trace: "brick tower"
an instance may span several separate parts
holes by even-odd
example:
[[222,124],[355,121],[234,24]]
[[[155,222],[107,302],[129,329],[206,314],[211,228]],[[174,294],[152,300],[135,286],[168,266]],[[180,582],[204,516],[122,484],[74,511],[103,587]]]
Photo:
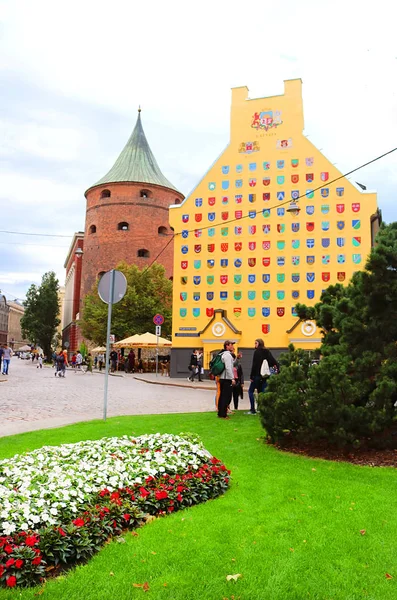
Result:
[[[144,268],[162,251],[167,242],[167,236],[172,234],[169,224],[169,205],[180,204],[184,197],[163,175],[149,146],[142,127],[140,110],[139,108],[137,122],[130,138],[113,166],[107,174],[84,193],[87,200],[84,245],[84,255],[81,288],[81,298],[91,291],[96,279],[122,261]],[[157,261],[165,266],[167,276],[171,278],[173,271],[173,245],[171,242]]]

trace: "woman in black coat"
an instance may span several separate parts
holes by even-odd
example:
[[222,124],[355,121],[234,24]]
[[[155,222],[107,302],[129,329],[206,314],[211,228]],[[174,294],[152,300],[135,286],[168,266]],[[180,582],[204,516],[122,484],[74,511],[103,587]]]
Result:
[[261,367],[264,359],[268,360],[269,367],[272,367],[279,371],[279,365],[269,350],[265,348],[263,339],[259,338],[255,340],[255,347],[250,376],[251,383],[248,391],[248,395],[250,400],[250,411],[246,414],[256,414],[254,392],[255,388],[257,390],[258,394],[264,391],[266,384],[266,380],[261,375]]

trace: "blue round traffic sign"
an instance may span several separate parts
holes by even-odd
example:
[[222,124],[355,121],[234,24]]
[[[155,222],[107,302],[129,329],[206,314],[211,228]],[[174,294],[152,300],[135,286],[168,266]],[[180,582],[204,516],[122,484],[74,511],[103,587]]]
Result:
[[164,318],[161,314],[157,314],[153,317],[153,321],[155,325],[162,325],[164,322]]

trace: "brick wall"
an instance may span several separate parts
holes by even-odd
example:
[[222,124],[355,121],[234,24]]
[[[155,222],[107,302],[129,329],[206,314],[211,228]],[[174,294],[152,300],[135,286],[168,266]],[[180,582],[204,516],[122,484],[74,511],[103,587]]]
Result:
[[[160,227],[165,228],[164,234],[172,234],[168,218],[168,206],[183,201],[183,194],[158,186],[136,183],[113,183],[92,188],[86,194],[87,201],[81,295],[81,299],[91,290],[99,273],[112,269],[121,261],[136,265],[141,269],[149,265],[162,250],[170,238],[158,232]],[[171,277],[173,270],[173,244],[172,241],[157,261],[165,266],[167,277]],[[138,250],[148,250],[149,257],[137,257]],[[118,223],[128,223],[128,230],[118,230]],[[110,191],[110,197],[101,197],[105,189]],[[145,190],[149,193],[147,198],[141,197],[141,190]]]

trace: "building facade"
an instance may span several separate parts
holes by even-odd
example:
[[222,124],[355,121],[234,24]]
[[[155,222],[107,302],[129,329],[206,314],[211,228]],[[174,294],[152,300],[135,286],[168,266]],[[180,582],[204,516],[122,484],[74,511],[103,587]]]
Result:
[[25,310],[24,306],[16,302],[12,301],[8,301],[9,311],[8,336],[8,343],[13,351],[17,351],[23,346],[24,346],[30,342],[23,338],[22,334],[21,325],[21,320],[24,314]]
[[213,351],[222,347],[224,339],[233,339],[246,356],[251,354],[255,338],[262,337],[266,345],[277,353],[287,348],[290,343],[306,349],[318,348],[322,337],[314,322],[302,322],[296,317],[296,302],[312,305],[319,301],[322,290],[331,284],[348,282],[354,272],[364,267],[380,218],[375,193],[364,193],[343,177],[338,170],[303,134],[302,80],[285,81],[284,95],[249,100],[247,87],[233,88],[232,94],[230,142],[184,203],[170,207],[170,223],[174,231],[174,273],[172,375],[186,373],[192,348],[203,347],[206,367]]
[[3,294],[0,293],[0,344],[8,343],[8,334],[9,312],[9,307],[7,303],[6,298]]
[[78,323],[80,316],[81,279],[82,273],[82,264],[84,248],[84,232],[75,233],[64,265],[66,272],[65,289],[63,299],[63,309],[61,306],[62,322],[62,346],[67,348],[72,353],[79,348],[82,338]]

